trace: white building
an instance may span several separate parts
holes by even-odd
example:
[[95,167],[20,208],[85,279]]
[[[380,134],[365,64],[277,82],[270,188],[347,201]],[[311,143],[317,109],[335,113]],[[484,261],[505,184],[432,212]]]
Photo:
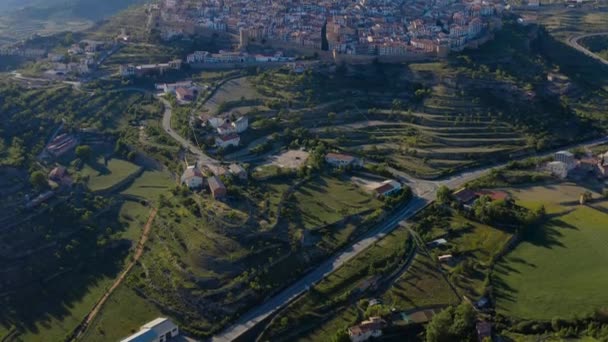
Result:
[[560,151],[555,153],[554,157],[555,161],[563,162],[567,165],[568,169],[569,170],[573,169],[576,165],[576,161],[574,155],[574,154],[568,151]]
[[555,161],[548,163],[546,166],[547,171],[549,171],[552,175],[561,179],[565,179],[567,177],[569,170],[567,164],[561,161]]
[[120,341],[123,342],[166,342],[179,335],[179,331],[178,326],[168,319],[166,318],[158,318],[141,327],[140,331]]
[[325,157],[325,161],[329,164],[336,167],[355,166],[361,166],[361,161],[357,158],[353,156],[344,154],[334,153],[328,153]]
[[203,185],[203,176],[202,172],[198,169],[197,165],[191,165],[193,166],[188,166],[181,177],[181,183],[189,187],[187,188],[194,189],[201,188]]
[[237,147],[239,145],[240,141],[240,137],[236,134],[232,133],[234,134],[221,135],[215,138],[215,140],[216,146],[224,148],[231,146]]
[[402,189],[402,185],[398,181],[392,180],[387,180],[383,182],[380,185],[372,190],[379,196],[390,196],[398,192]]
[[374,338],[382,336],[382,328],[384,321],[379,317],[370,317],[370,320],[364,321],[357,325],[353,326],[348,329],[348,333],[351,341],[354,342],[360,342],[365,341],[371,338]]
[[241,117],[231,124],[236,130],[237,133],[241,133],[247,130],[248,128],[248,118],[246,117]]

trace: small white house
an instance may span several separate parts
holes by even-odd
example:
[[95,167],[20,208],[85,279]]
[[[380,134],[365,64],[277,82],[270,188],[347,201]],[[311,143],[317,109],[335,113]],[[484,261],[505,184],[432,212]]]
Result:
[[248,128],[248,118],[246,117],[241,117],[231,124],[236,130],[237,133],[241,133],[247,130]]
[[557,161],[562,162],[566,164],[568,168],[568,171],[574,169],[572,168],[576,167],[576,162],[574,154],[568,151],[560,151],[555,153],[554,157],[555,161]]
[[551,173],[552,175],[561,179],[565,179],[568,176],[569,168],[567,164],[561,161],[552,161],[554,162],[549,162],[546,166],[547,171]]
[[191,166],[188,166],[181,177],[181,183],[186,185],[191,189],[197,189],[202,187],[204,178],[202,173],[195,164]]
[[167,318],[158,318],[140,327],[140,331],[120,341],[123,342],[166,342],[179,335],[179,327]]
[[240,143],[240,137],[236,134],[229,134],[225,135],[221,135],[215,138],[215,142],[218,147],[226,148],[230,146],[234,146],[237,147]]
[[325,161],[329,164],[336,167],[353,166],[362,166],[362,161],[357,158],[353,156],[345,154],[335,153],[328,153],[325,157]]
[[383,182],[380,185],[373,189],[375,193],[379,196],[386,196],[384,197],[390,196],[398,192],[402,189],[402,185],[398,181],[392,180],[387,180]]

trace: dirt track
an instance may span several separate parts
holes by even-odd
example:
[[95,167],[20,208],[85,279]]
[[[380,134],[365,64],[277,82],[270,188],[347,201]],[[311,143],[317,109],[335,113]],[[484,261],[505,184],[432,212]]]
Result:
[[71,340],[72,341],[78,340],[86,331],[91,322],[95,319],[105,303],[111,295],[122,283],[130,271],[135,265],[143,253],[145,244],[149,237],[153,221],[157,213],[157,209],[153,208],[150,213],[148,220],[145,225],[140,239],[137,245],[132,259],[112,285],[100,299],[83,321],[76,329]]

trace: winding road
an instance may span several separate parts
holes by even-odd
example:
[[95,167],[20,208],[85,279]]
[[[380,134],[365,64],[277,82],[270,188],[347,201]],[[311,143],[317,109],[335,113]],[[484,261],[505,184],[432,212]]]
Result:
[[[408,175],[397,170],[393,170],[395,174],[401,181],[412,189],[415,195],[409,204],[372,230],[353,244],[337,252],[331,257],[316,268],[288,287],[243,315],[232,325],[212,338],[212,342],[219,342],[234,341],[261,322],[291,302],[310,288],[369,247],[384,237],[436,199],[436,192],[439,187],[444,185],[452,189],[457,189],[472,180],[480,177],[494,169],[504,167],[506,163],[494,165],[462,172],[442,180],[433,181],[419,179]],[[157,98],[164,104],[164,111],[162,123],[163,128],[170,136],[197,156],[199,161],[203,165],[219,165],[220,161],[208,156],[197,146],[174,131],[171,126],[172,106],[170,102],[162,97]],[[608,143],[608,136],[595,140],[560,148],[564,149]],[[536,155],[540,157],[551,155],[558,150]],[[132,88],[127,88],[123,91],[146,91],[142,89]]]
[[605,35],[608,36],[608,32],[599,32],[597,33],[586,34],[574,37],[569,38],[567,42],[570,46],[579,51],[597,60],[605,65],[608,65],[608,61],[602,57],[592,52],[578,43],[582,39],[589,37],[597,36],[601,36]]
[[[436,198],[436,191],[439,186],[444,185],[452,189],[456,189],[463,186],[464,184],[489,172],[493,169],[504,167],[506,163],[463,172],[439,181],[431,181],[418,179],[401,173],[399,179],[412,188],[416,195],[407,206],[364,236],[352,245],[340,251],[305,276],[263,303],[243,315],[232,325],[212,338],[212,342],[221,342],[234,341],[261,322],[291,302],[303,293],[360,253],[384,237],[395,229],[403,222],[409,219],[420,211]],[[584,146],[590,146],[608,143],[608,136],[599,139],[562,148],[567,149]],[[538,157],[553,155],[557,150],[537,155]]]

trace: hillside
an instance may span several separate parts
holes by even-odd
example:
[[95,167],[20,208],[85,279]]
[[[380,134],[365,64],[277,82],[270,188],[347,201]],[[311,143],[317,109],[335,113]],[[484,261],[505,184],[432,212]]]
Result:
[[19,1],[10,0],[0,2],[0,44],[14,42],[35,34],[48,35],[64,31],[81,31],[92,26],[95,22],[111,16],[133,5],[143,3],[143,0],[110,0],[106,1],[84,0],[35,0]]

